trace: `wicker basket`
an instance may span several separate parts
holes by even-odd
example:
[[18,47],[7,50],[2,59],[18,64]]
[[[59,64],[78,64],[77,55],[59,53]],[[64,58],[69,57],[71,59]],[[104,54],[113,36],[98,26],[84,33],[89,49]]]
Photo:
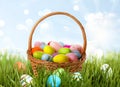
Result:
[[[38,76],[36,75],[38,75],[37,67],[40,66],[38,67],[43,67],[43,66],[48,70],[54,70],[58,68],[58,67],[66,69],[67,68],[69,68],[69,71],[72,72],[76,72],[81,70],[82,69],[82,65],[86,58],[86,49],[87,43],[86,34],[84,28],[78,19],[71,15],[71,14],[64,12],[53,12],[51,13],[50,13],[44,16],[36,22],[32,29],[31,33],[30,34],[28,44],[28,48],[27,53],[29,61],[30,60],[32,67],[32,68],[34,75]],[[54,15],[64,15],[69,17],[73,19],[79,26],[82,32],[83,40],[83,53],[80,54],[82,54],[82,58],[78,61],[74,62],[72,62],[58,63],[46,61],[37,59],[32,56],[32,51],[31,53],[32,45],[32,37],[34,32],[36,28],[40,23],[41,22],[45,19],[51,16],[52,16]]]

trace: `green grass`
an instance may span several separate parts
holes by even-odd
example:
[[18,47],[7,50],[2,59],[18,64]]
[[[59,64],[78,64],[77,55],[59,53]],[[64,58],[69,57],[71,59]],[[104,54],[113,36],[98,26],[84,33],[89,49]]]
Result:
[[[83,68],[81,72],[80,70],[81,76],[82,74],[82,79],[78,81],[72,79],[72,74],[67,71],[61,75],[60,76],[62,83],[61,82],[61,87],[95,87],[120,87],[120,53],[110,52],[103,56],[101,59],[97,60],[97,57],[95,56],[90,56],[88,57],[92,58],[92,62],[91,60],[86,61],[83,65]],[[52,72],[50,71],[46,73],[45,69],[40,69],[39,72],[39,76],[37,77],[34,76],[32,71],[31,66],[29,61],[22,60],[21,58],[22,58],[19,54],[15,55],[11,55],[6,52],[5,54],[1,54],[0,52],[0,87],[21,87],[20,80],[21,75],[23,74],[27,74],[31,76],[32,76],[33,80],[32,87],[46,87],[46,82],[48,77]],[[107,77],[107,74],[103,73],[104,72],[100,70],[101,65],[106,63],[109,64],[112,69],[113,73],[110,77]],[[15,62],[17,62],[18,61],[22,61],[27,67],[26,71],[24,72],[19,72],[14,66]]]

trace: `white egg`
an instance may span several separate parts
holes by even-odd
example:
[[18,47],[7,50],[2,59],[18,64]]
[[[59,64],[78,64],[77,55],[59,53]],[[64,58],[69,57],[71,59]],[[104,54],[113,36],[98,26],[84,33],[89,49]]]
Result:
[[23,74],[20,79],[20,84],[21,82],[22,87],[26,87],[27,86],[31,87],[31,85],[29,84],[31,84],[33,79],[30,75],[24,74]]
[[64,72],[65,74],[65,70],[63,68],[59,68],[55,70],[54,70],[53,74],[59,76],[63,74]]
[[75,79],[77,81],[83,80],[82,75],[81,76],[80,72],[76,72],[74,73],[73,74],[73,79]]
[[112,69],[108,64],[104,64],[101,66],[101,70],[105,73],[107,74],[107,78],[109,76],[110,77],[111,76],[113,72],[112,73]]

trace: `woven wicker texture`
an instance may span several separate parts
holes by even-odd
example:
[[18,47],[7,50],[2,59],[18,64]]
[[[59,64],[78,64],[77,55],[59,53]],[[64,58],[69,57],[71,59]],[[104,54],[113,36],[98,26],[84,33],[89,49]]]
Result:
[[[37,67],[44,67],[48,70],[54,70],[58,68],[59,67],[66,69],[66,68],[68,69],[69,67],[69,71],[72,72],[76,72],[81,70],[82,69],[82,65],[86,58],[86,53],[87,41],[86,34],[84,28],[78,19],[72,15],[66,12],[53,12],[51,13],[50,13],[44,16],[37,21],[34,25],[31,31],[28,42],[28,48],[27,53],[29,61],[30,60],[32,67],[32,68],[34,75],[38,76],[36,75],[38,75]],[[73,19],[79,26],[82,32],[83,40],[83,53],[80,54],[82,54],[82,58],[78,61],[74,62],[58,63],[52,62],[41,60],[34,58],[33,58],[31,50],[32,48],[32,37],[35,30],[40,23],[45,19],[51,16],[52,16],[54,15],[64,15],[69,17]]]

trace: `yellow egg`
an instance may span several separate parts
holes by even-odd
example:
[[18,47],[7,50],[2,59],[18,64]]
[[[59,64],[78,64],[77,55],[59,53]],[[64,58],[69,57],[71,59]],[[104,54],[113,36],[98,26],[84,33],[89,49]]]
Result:
[[47,45],[48,46],[43,47],[45,48],[43,49],[46,54],[50,54],[50,55],[54,53],[55,53],[54,47],[53,49],[52,47]]
[[68,62],[69,61],[68,57],[63,54],[60,54],[56,55],[54,58],[53,56],[53,61],[57,63],[61,63]]

